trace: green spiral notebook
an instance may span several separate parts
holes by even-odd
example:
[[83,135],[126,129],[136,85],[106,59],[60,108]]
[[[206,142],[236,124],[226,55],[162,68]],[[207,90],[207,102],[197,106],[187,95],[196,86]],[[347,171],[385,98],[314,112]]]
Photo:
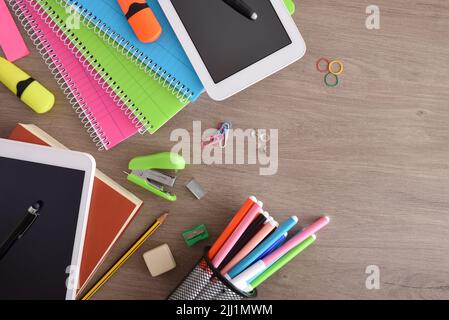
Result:
[[92,25],[77,24],[76,19],[71,12],[65,9],[59,0],[35,0],[51,21],[47,20],[53,28],[64,40],[70,49],[76,47],[82,56],[80,58],[88,68],[92,69],[96,77],[100,77],[105,89],[111,88],[117,96],[121,98],[126,107],[124,113],[131,114],[141,123],[147,132],[154,133],[185,106],[188,104],[188,100],[177,97],[159,81],[150,76],[124,55],[120,54],[117,50],[102,39],[100,34],[94,33]]

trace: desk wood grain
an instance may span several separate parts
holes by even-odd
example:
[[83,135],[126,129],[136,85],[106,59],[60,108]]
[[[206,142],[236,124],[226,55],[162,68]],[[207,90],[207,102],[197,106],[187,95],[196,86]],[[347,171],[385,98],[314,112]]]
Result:
[[[208,224],[212,242],[250,193],[262,198],[267,209],[280,219],[296,213],[304,225],[324,213],[332,218],[331,224],[319,234],[317,243],[259,289],[259,297],[268,299],[449,298],[448,188],[449,184],[449,79],[446,66],[449,53],[449,3],[443,0],[297,1],[295,18],[308,45],[307,55],[297,63],[224,102],[214,102],[205,95],[185,109],[155,135],[136,136],[110,152],[97,152],[36,50],[17,63],[57,94],[57,105],[51,113],[42,117],[32,113],[4,88],[0,86],[0,133],[4,138],[17,122],[34,123],[71,148],[92,153],[96,157],[98,167],[145,201],[145,206],[118,242],[102,267],[104,272],[161,211],[170,210],[170,216],[166,223],[119,271],[96,295],[95,299],[163,299],[171,292],[202,255],[202,245],[187,248],[180,235],[183,231],[202,223]],[[275,176],[258,176],[258,167],[241,165],[192,165],[182,172],[176,189],[179,199],[177,203],[167,203],[128,183],[122,173],[131,157],[170,149],[174,143],[169,140],[170,133],[177,128],[192,130],[192,121],[201,120],[204,127],[214,127],[222,119],[230,119],[237,128],[279,128],[279,171]],[[152,279],[141,257],[144,252],[162,243],[169,243],[178,265],[176,270]],[[341,59],[346,64],[340,87],[334,89],[326,88],[314,64],[321,56]],[[365,29],[365,8],[371,4],[379,5],[381,12],[381,30]],[[369,264],[380,267],[380,290],[367,290],[365,269]],[[191,177],[195,177],[209,193],[199,202],[183,186]]]

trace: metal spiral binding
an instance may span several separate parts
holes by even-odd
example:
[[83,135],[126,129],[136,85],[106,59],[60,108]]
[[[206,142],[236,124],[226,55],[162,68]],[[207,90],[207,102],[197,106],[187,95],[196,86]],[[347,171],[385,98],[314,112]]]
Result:
[[136,64],[139,68],[151,76],[165,88],[166,88],[179,100],[183,103],[189,102],[194,95],[193,92],[173,76],[157,64],[154,60],[147,56],[143,57],[143,53],[132,45],[123,37],[106,24],[102,22],[102,20],[95,16],[75,0],[55,0],[60,4],[66,8],[71,8],[76,10],[84,24],[90,29],[92,29],[106,42]]
[[[62,65],[47,39],[43,39],[44,36],[27,8],[23,4],[25,0],[8,0],[9,6],[14,13],[32,42],[48,67],[51,73],[67,98],[72,107],[86,129],[99,151],[106,150],[109,144],[107,137],[91,112],[90,108],[86,107],[86,104],[80,94],[73,81],[65,71],[65,69],[59,70]],[[34,7],[30,1],[27,2]]]
[[[66,27],[65,23],[51,8],[45,0],[25,0],[35,9],[37,13],[61,40],[64,45],[71,51],[84,67],[101,86],[103,90],[107,93],[136,127],[141,135],[154,127],[151,123],[143,114],[127,95],[106,71],[102,67],[102,66],[89,51],[78,38],[73,36],[70,29]],[[24,0],[15,0],[19,2]]]

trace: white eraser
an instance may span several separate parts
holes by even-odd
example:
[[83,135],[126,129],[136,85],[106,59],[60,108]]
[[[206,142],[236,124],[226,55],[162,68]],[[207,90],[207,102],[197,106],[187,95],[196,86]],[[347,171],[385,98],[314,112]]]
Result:
[[157,247],[144,253],[143,258],[147,266],[150,273],[154,278],[173,269],[176,267],[176,263],[169,247],[166,243],[162,245]]

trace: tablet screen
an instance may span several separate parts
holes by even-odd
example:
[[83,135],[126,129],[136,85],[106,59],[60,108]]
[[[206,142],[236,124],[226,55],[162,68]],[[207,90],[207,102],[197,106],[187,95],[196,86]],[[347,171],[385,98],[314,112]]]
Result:
[[257,20],[253,21],[240,14],[222,0],[171,0],[173,5],[202,59],[214,82],[218,83],[287,46],[292,43],[277,14],[269,0],[244,0],[258,15]]
[[0,261],[0,299],[65,299],[67,290],[66,281],[69,275],[67,268],[71,265],[85,175],[84,171],[7,158],[0,157],[0,246],[6,241],[24,219],[27,213],[27,209],[37,201],[43,201],[43,206],[39,216],[22,237],[14,243]]

